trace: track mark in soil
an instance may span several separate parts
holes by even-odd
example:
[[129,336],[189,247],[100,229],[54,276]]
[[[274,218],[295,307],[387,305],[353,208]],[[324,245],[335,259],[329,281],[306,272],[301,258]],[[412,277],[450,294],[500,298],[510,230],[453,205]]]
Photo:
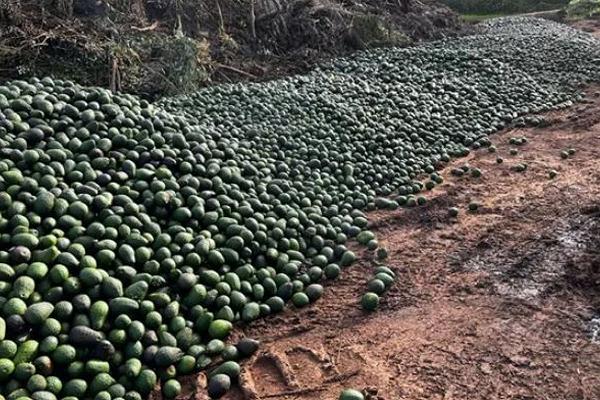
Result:
[[268,352],[258,357],[254,363],[250,366],[249,371],[254,388],[259,397],[266,396],[276,393],[284,392],[290,389],[297,389],[300,387],[296,379],[296,375],[285,356],[272,352]]
[[312,349],[302,346],[295,346],[295,347],[285,352],[296,378],[296,379],[301,387],[309,387],[314,384],[315,380],[318,382],[322,381],[328,374],[322,369],[325,362],[319,354]]

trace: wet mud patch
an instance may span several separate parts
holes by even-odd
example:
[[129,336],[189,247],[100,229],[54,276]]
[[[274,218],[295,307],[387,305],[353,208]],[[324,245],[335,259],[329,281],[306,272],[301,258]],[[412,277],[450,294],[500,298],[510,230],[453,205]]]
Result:
[[578,213],[569,218],[557,221],[542,232],[534,232],[530,235],[519,239],[515,246],[508,248],[495,246],[488,241],[480,242],[476,249],[476,253],[471,255],[462,265],[467,271],[482,272],[488,275],[487,281],[499,295],[521,300],[540,301],[549,291],[564,289],[566,283],[573,280],[574,271],[578,271],[582,266],[594,261],[592,255],[600,243],[600,218],[597,214],[587,215]]

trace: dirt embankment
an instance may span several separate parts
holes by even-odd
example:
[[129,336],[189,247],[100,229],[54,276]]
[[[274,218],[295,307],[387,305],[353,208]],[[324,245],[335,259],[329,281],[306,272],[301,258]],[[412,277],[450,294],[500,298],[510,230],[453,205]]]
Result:
[[584,20],[573,21],[570,25],[576,28],[581,30],[592,34],[597,37],[600,37],[600,19],[582,19]]

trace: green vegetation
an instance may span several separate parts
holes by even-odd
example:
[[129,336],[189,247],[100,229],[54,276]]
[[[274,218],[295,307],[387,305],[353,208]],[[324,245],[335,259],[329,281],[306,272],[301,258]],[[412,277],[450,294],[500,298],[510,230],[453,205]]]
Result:
[[600,16],[600,0],[571,0],[568,5],[566,9],[567,15],[571,18],[586,18]]
[[[312,73],[261,84],[219,86],[152,104],[137,97],[51,78],[12,81],[0,86],[0,394],[7,399],[70,399],[141,400],[159,385],[165,398],[176,398],[182,390],[177,377],[201,370],[208,370],[208,393],[218,399],[238,380],[241,359],[253,355],[259,343],[246,337],[235,344],[227,343],[235,323],[246,324],[280,311],[308,306],[322,297],[324,281],[341,276],[357,259],[350,246],[364,246],[384,260],[376,235],[370,231],[366,211],[425,206],[423,192],[443,182],[437,171],[453,158],[466,156],[471,150],[490,146],[489,135],[512,123],[525,123],[526,114],[567,107],[583,97],[576,89],[583,83],[600,80],[600,47],[593,37],[547,21],[514,18],[485,22],[477,35],[410,48],[368,51],[324,65]],[[360,302],[365,310],[374,310],[395,281],[395,272],[378,264]],[[480,206],[472,201],[468,209],[475,213]]]

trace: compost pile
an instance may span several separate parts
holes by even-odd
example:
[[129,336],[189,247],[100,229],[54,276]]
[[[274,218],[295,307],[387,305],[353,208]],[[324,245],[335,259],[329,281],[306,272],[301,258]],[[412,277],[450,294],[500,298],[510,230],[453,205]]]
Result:
[[333,279],[357,258],[347,246],[352,239],[375,252],[374,275],[362,300],[363,309],[375,310],[380,296],[393,284],[394,271],[385,264],[385,249],[379,248],[363,211],[422,205],[426,200],[422,193],[443,181],[436,171],[452,158],[489,144],[488,135],[512,123],[525,121],[526,114],[565,107],[582,98],[576,87],[600,79],[600,44],[590,36],[551,22],[515,18],[488,23],[478,35],[409,49],[369,51],[325,65],[310,74],[262,84],[225,85],[151,104],[135,97],[48,78],[9,82],[0,88],[0,393],[7,399],[53,400],[58,399],[136,400],[145,398],[159,384],[165,398],[176,397],[182,389],[176,377],[208,369],[210,396],[220,398],[238,378],[240,359],[254,354],[259,343],[249,337],[229,345],[226,340],[235,322],[246,323],[283,310],[287,301],[300,308],[320,298],[324,279]]

